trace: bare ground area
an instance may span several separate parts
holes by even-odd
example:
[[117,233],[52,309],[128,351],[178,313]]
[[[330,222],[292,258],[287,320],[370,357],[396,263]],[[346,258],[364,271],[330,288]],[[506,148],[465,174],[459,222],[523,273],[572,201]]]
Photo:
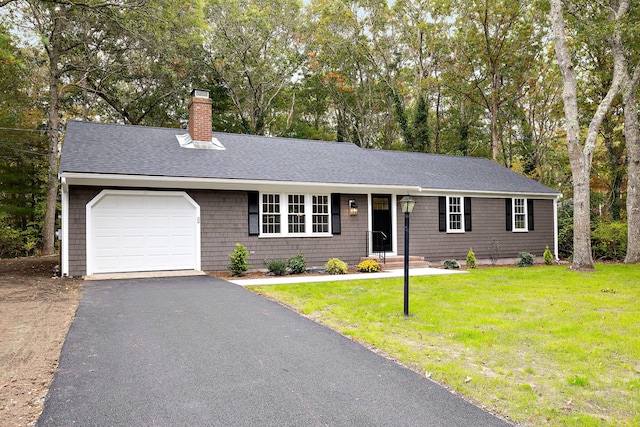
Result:
[[34,425],[42,410],[45,397],[58,364],[61,348],[76,311],[81,295],[80,288],[82,280],[54,277],[53,268],[58,262],[58,256],[35,257],[0,260],[0,425],[9,427]]

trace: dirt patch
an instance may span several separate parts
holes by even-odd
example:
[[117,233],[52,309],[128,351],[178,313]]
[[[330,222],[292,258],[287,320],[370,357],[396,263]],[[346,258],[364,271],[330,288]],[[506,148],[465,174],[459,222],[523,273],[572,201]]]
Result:
[[23,426],[34,425],[42,410],[45,397],[58,364],[61,348],[79,303],[81,280],[55,277],[52,270],[59,261],[58,256],[50,256],[0,260],[0,426]]

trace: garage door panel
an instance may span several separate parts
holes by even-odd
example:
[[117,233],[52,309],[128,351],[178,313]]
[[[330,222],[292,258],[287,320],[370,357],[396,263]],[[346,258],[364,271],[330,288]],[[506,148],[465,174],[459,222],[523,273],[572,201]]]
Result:
[[199,268],[196,262],[199,245],[198,208],[182,193],[168,194],[160,192],[153,194],[134,194],[130,195],[106,194],[87,211],[91,215],[90,240],[91,249],[88,254],[91,258],[91,273],[170,270]]

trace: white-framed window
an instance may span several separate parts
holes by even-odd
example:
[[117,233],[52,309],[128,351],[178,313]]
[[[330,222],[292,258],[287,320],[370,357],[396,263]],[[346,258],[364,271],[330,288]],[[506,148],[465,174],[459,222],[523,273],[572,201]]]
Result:
[[519,232],[524,232],[528,231],[527,210],[527,199],[523,198],[513,198],[512,205],[513,207],[512,211],[513,231]]
[[280,234],[281,230],[280,200],[280,194],[263,194],[262,196],[261,211],[262,233],[267,234]]
[[465,231],[464,224],[464,208],[463,197],[455,196],[448,196],[447,199],[446,209],[447,227],[447,232],[456,233],[462,233]]
[[288,232],[291,234],[305,233],[305,195],[291,194],[288,197]]
[[329,202],[329,195],[312,195],[312,206],[313,210],[312,221],[312,229],[313,233],[329,233],[329,221],[330,217]]
[[330,234],[330,195],[303,194],[262,193],[261,198],[260,212],[262,236],[313,236]]

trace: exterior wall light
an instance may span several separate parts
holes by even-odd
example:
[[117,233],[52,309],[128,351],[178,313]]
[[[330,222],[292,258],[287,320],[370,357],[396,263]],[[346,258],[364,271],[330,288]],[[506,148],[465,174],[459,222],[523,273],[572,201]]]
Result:
[[352,216],[356,216],[358,213],[358,206],[355,200],[354,199],[350,199],[349,202],[348,207],[349,205],[349,214]]

